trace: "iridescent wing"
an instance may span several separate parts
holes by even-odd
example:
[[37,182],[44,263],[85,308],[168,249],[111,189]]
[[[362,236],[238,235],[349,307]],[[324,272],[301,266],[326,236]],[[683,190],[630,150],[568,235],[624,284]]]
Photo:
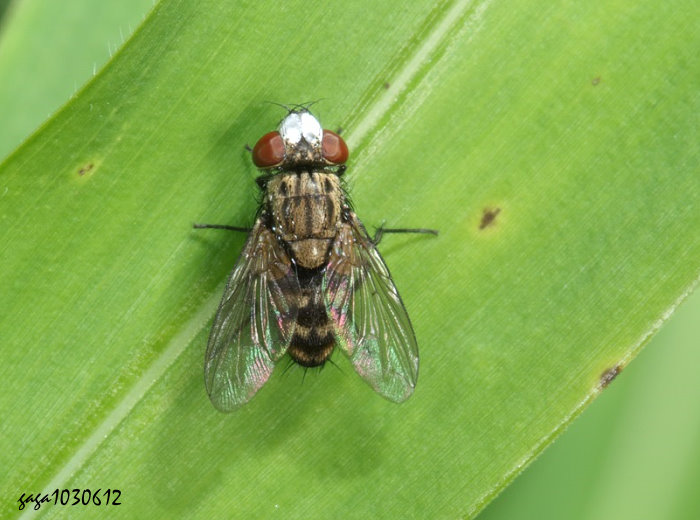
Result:
[[205,383],[210,399],[216,408],[226,412],[231,411],[250,400],[268,379],[276,363],[285,353],[293,334],[296,321],[299,284],[294,270],[288,256],[273,234],[258,219],[230,276],[215,318],[208,343],[205,360]]
[[352,213],[350,223],[343,224],[334,242],[325,275],[323,285],[327,309],[334,324],[338,343],[350,359],[359,375],[379,393],[391,401],[401,402],[410,397],[416,385],[419,361],[417,344],[410,320],[384,261],[356,216]]

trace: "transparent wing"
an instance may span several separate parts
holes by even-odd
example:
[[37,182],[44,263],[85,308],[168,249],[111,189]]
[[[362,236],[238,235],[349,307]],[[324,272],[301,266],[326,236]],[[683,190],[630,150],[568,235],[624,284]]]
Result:
[[359,375],[379,393],[391,401],[401,402],[409,398],[415,387],[418,374],[418,348],[410,320],[384,261],[356,216],[352,215],[351,222],[343,225],[334,242],[324,280],[324,291],[327,309],[334,324],[339,345],[349,357]]
[[276,362],[286,351],[293,333],[296,321],[299,284],[287,254],[270,231],[258,219],[230,276],[214,321],[207,348],[205,360],[205,381],[208,394],[215,407],[222,411],[231,411],[250,400],[268,379]]

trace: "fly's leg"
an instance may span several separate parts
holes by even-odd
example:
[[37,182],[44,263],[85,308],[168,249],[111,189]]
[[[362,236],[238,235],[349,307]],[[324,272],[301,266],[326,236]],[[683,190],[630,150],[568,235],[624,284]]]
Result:
[[193,224],[193,228],[198,229],[221,229],[240,232],[244,232],[248,233],[252,231],[252,228],[235,226],[214,224],[197,224]]
[[374,245],[378,245],[382,238],[384,234],[389,233],[403,233],[426,234],[430,234],[436,236],[438,235],[438,230],[429,229],[425,228],[385,228],[383,224],[380,227],[376,228],[375,235],[371,240]]

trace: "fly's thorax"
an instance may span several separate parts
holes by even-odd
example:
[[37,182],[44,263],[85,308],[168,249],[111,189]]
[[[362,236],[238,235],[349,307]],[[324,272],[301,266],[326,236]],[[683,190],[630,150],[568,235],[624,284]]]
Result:
[[267,212],[271,219],[271,224],[280,240],[286,243],[296,262],[303,267],[313,269],[325,264],[331,244],[339,228],[341,216],[345,206],[345,196],[338,176],[334,172],[314,171],[284,172],[273,176],[266,184],[265,205]]

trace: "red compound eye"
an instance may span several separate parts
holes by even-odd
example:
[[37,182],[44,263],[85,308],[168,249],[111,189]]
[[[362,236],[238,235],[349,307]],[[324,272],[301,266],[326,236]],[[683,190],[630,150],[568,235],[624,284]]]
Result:
[[260,168],[268,168],[279,165],[285,159],[285,144],[279,132],[274,131],[266,134],[260,138],[253,149],[252,155],[254,164]]
[[334,164],[342,164],[346,162],[349,154],[347,146],[343,139],[337,134],[331,131],[323,129],[322,148],[323,158],[327,161]]

